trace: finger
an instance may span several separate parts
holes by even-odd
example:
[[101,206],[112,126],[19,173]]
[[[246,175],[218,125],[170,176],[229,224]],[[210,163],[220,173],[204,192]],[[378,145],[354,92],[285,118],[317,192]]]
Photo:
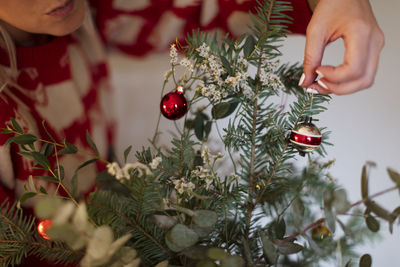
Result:
[[351,81],[356,80],[365,75],[367,62],[369,58],[370,46],[370,42],[366,40],[370,40],[370,31],[367,29],[362,29],[363,27],[358,26],[356,32],[353,30],[347,32],[343,37],[346,49],[344,59],[344,63],[336,67],[334,66],[321,66],[317,68],[317,73],[320,73],[324,78],[330,82],[337,83],[342,83]]
[[329,94],[333,93],[329,90],[327,90],[322,87],[316,82],[312,83],[308,88],[310,88],[314,90],[318,91],[319,94]]
[[326,42],[323,34],[319,31],[317,27],[310,25],[307,30],[305,50],[303,65],[303,73],[305,76],[302,81],[299,85],[303,87],[307,87],[312,84],[315,80],[317,76],[315,72],[316,68],[320,66],[325,48]]
[[339,95],[349,94],[372,86],[374,82],[375,75],[378,67],[379,61],[380,52],[383,46],[383,40],[377,40],[372,42],[370,48],[370,53],[369,51],[370,56],[366,65],[366,70],[364,75],[360,78],[356,80],[348,82],[340,83],[333,83],[322,77],[318,82],[318,86],[322,87],[322,91],[316,88],[319,92],[330,92]]

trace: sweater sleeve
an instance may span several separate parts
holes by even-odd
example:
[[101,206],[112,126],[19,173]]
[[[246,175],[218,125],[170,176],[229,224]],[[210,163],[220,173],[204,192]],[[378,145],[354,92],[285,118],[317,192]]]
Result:
[[[181,41],[194,29],[206,30],[210,31],[217,30],[224,33],[228,32],[235,36],[242,34],[248,29],[247,25],[251,23],[248,11],[253,11],[257,3],[255,0],[171,0],[160,1],[140,0],[105,0],[99,1],[91,0],[91,4],[95,12],[96,23],[103,41],[108,45],[116,48],[130,55],[141,56],[153,51],[166,49],[170,43],[174,42],[177,38]],[[286,14],[293,18],[293,23],[288,26],[291,33],[304,34],[312,13],[306,0],[291,0],[294,9]]]

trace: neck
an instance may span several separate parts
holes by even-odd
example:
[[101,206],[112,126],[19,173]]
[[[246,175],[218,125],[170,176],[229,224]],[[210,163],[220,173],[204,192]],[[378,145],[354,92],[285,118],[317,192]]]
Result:
[[2,21],[0,21],[0,25],[8,32],[15,43],[16,45],[21,46],[31,46],[40,45],[45,43],[51,40],[52,36],[45,34],[39,34],[27,32],[19,29],[9,24]]

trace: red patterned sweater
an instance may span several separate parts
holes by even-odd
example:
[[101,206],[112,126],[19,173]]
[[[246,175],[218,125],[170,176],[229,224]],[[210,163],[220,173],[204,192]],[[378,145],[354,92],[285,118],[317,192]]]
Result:
[[[0,129],[10,122],[10,117],[14,117],[25,130],[46,138],[46,134],[42,126],[42,121],[46,122],[47,129],[57,141],[65,140],[78,146],[81,151],[92,152],[86,141],[85,133],[88,129],[99,148],[100,154],[105,157],[113,138],[113,117],[108,115],[112,101],[108,78],[106,59],[103,48],[104,43],[130,55],[141,56],[154,51],[167,49],[169,44],[178,38],[182,40],[191,29],[218,30],[238,35],[245,31],[249,22],[248,10],[254,7],[256,1],[236,0],[91,0],[97,31],[86,19],[85,26],[76,33],[67,36],[55,38],[46,44],[32,47],[16,47],[18,72],[17,87],[6,87],[0,94]],[[0,139],[0,203],[6,198],[17,199],[24,193],[23,187],[30,175],[44,175],[39,170],[31,170],[33,163],[17,154],[19,149],[13,144],[6,148],[4,144],[9,136],[1,134]],[[287,14],[295,19],[289,29],[294,33],[304,34],[311,15],[306,0],[292,0],[294,11]],[[90,157],[80,155],[64,155],[59,158],[60,164],[64,165],[66,181],[69,181],[76,166]],[[92,190],[96,169],[96,165],[83,168],[80,174],[79,187],[82,193]],[[9,62],[7,53],[0,48],[0,64],[8,66]],[[36,181],[50,192],[55,190],[55,186],[41,181]],[[26,266],[46,266],[42,263],[36,264],[31,259]],[[51,164],[55,165],[55,159],[51,159]]]

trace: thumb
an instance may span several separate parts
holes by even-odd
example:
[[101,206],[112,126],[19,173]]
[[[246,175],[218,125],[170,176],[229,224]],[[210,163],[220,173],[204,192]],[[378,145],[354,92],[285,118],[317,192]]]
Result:
[[316,32],[309,29],[307,30],[305,51],[303,65],[303,72],[304,78],[300,80],[301,84],[299,83],[302,87],[307,87],[311,85],[316,79],[317,75],[315,71],[321,64],[322,59],[326,44],[325,40],[321,32]]

